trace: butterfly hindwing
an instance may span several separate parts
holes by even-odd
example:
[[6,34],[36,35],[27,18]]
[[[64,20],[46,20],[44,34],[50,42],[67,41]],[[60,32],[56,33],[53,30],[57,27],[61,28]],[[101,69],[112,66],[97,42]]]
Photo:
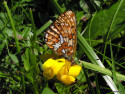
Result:
[[77,28],[76,23],[76,19],[75,14],[71,11],[67,11],[65,12],[59,16],[55,22],[50,26],[45,35],[45,41],[46,43],[49,47],[50,48],[56,52],[54,53],[58,53],[56,54],[63,56],[68,59],[71,60],[74,55],[76,51],[77,36],[76,33],[77,35],[76,26]]

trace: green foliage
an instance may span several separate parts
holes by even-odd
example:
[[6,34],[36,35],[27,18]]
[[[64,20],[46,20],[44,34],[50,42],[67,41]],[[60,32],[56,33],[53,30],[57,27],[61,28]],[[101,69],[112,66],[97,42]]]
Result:
[[[88,27],[88,32],[85,32],[84,37],[87,38],[95,39],[99,36],[103,36],[103,34],[105,39],[107,33],[109,32],[109,35],[110,33],[109,39],[115,37],[119,36],[117,35],[121,33],[125,26],[124,27],[125,23],[124,25],[125,18],[124,15],[124,4],[123,2],[120,6],[119,2],[113,5],[108,9],[107,9],[100,11],[99,12],[94,14],[91,21],[90,22],[89,29]],[[111,25],[112,19],[114,21]],[[116,14],[116,17],[113,19],[113,18]],[[110,32],[109,30],[110,26],[111,27]]]
[[42,92],[41,94],[55,94],[50,88],[46,87],[45,87]]
[[[11,0],[5,1],[1,0],[0,3],[0,64],[0,94],[7,94],[5,93],[14,94],[59,94],[84,94],[89,93],[93,94],[97,93],[104,94],[112,92],[115,90],[120,91],[119,94],[123,94],[124,90],[124,81],[125,77],[124,73],[125,65],[124,46],[125,19],[124,15],[125,11],[125,0],[87,0],[52,0],[47,1],[39,0]],[[76,53],[76,64],[79,58],[81,63],[80,63],[83,68],[80,74],[77,78],[77,80],[75,84],[68,86],[54,80],[47,81],[43,76],[43,71],[41,67],[44,62],[48,58],[56,56],[52,52],[47,46],[44,41],[44,33],[46,30],[52,23],[51,19],[54,21],[61,13],[68,10],[71,10],[75,12],[77,20],[77,27],[78,35],[77,33],[78,41]],[[109,78],[111,82],[107,82]],[[113,81],[111,78],[109,77],[113,77]]]

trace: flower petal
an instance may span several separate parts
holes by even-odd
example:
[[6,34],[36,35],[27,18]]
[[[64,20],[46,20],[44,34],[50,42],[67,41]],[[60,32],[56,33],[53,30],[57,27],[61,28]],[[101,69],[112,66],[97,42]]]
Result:
[[43,76],[48,80],[53,78],[54,77],[54,73],[52,68],[50,67],[51,68],[46,68],[43,73]]
[[[57,75],[58,72],[62,67],[65,63],[63,59],[62,62],[60,62],[57,60],[52,59],[48,59],[42,66],[42,67],[44,70],[43,74],[45,78],[49,79],[47,80],[51,79],[56,75]],[[60,60],[61,60],[61,59],[60,58]]]
[[78,76],[81,70],[81,66],[77,65],[74,65],[69,68],[69,72],[68,75],[70,75],[74,77]]
[[66,75],[62,75],[60,79],[57,80],[60,80],[63,84],[68,85],[70,85],[74,83],[75,83],[75,78],[72,76]]
[[42,66],[43,69],[49,68],[50,67],[56,63],[59,63],[55,60],[53,59],[49,59],[45,62],[44,63]]
[[57,75],[57,76],[66,75],[68,74],[69,69],[71,65],[71,62],[70,62],[66,60],[65,61],[65,65],[63,66],[62,67],[59,71]]
[[45,78],[49,79],[47,80],[52,79],[56,74],[56,78],[60,81],[66,85],[70,85],[74,83],[75,83],[75,77],[78,76],[81,70],[81,66],[77,65],[75,65],[71,66],[71,62],[64,59],[58,59],[56,60],[52,59],[48,59],[42,66],[42,67],[44,70],[43,74]]
[[55,75],[57,75],[57,74],[59,71],[65,64],[64,62],[60,63],[55,63],[55,64],[51,66],[53,70]]

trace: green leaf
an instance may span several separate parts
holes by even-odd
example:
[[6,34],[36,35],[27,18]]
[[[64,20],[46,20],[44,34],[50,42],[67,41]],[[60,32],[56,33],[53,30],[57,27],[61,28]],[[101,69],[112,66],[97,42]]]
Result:
[[90,11],[89,8],[87,4],[84,0],[80,0],[79,4],[82,9],[86,12],[88,13]]
[[79,81],[83,82],[87,82],[86,81],[85,75],[83,70],[81,70],[80,74],[76,77]]
[[12,37],[13,33],[12,29],[6,28],[5,27],[4,32],[10,37]]
[[76,13],[77,21],[77,23],[78,25],[82,17],[84,12],[82,11],[80,11]]
[[26,71],[29,71],[31,66],[30,67],[29,58],[27,55],[27,51],[26,49],[25,55],[22,56],[22,58],[24,62],[24,67]]
[[16,63],[20,62],[19,61],[16,56],[17,55],[11,54],[9,54],[10,58]]
[[55,94],[50,88],[46,87],[45,87],[42,92],[41,94]]
[[59,94],[69,94],[70,90],[70,86],[66,86],[60,83],[56,83],[55,85],[57,90]]
[[2,34],[0,34],[0,56],[2,52],[4,47],[5,47],[6,41],[6,40]]
[[[125,24],[123,24],[125,20],[124,14],[125,12],[125,6],[124,8],[125,0],[124,2],[123,0],[122,5],[120,5],[121,2],[116,3],[113,5],[108,9],[106,9],[94,14],[92,19],[91,20],[89,27],[89,29],[84,33],[84,37],[86,38],[95,39],[99,36],[106,35],[109,29],[109,28],[111,25],[112,20],[115,20],[114,21],[112,24],[112,26],[109,32],[111,33],[109,34],[114,33],[116,34],[112,35],[112,37],[116,36],[118,34],[125,28]],[[116,17],[113,19],[113,18],[116,14]],[[120,9],[117,11],[117,10],[119,7]]]
[[7,75],[0,71],[0,77],[7,77]]
[[39,36],[37,35],[42,34],[43,31],[48,27],[49,27],[52,22],[50,19],[49,21],[44,24],[38,31],[37,29],[36,35]]
[[[82,63],[84,66],[85,67],[92,70],[105,74],[110,76],[114,76],[113,75],[111,71],[107,69],[94,64],[93,64],[83,61]],[[120,74],[117,72],[116,71],[116,76],[118,80],[122,80],[125,81],[125,75]]]
[[26,39],[34,34],[31,32],[31,27],[25,26],[24,29],[21,34],[23,37],[23,38],[27,38]]
[[111,28],[110,32],[111,32],[109,36],[109,38],[113,38],[117,36],[119,35],[117,34],[119,34],[123,31],[125,31],[125,19],[124,15],[125,11],[125,0],[121,0],[120,3],[119,3],[116,11],[114,17],[110,28]]
[[[81,47],[91,61],[93,63],[98,65],[102,67],[104,67],[104,66],[97,55],[96,54],[91,47],[87,42],[78,31],[78,42]],[[118,90],[116,86],[112,80],[111,77],[110,77],[106,75],[104,76],[103,77],[107,83],[108,85],[109,83],[109,85],[113,92],[115,89],[117,91]]]
[[121,82],[118,82],[119,88],[119,90],[120,94],[124,94],[125,90],[125,89]]
[[25,73],[27,78],[29,81],[30,82],[33,84],[34,84],[34,76],[32,71],[31,71],[27,73]]

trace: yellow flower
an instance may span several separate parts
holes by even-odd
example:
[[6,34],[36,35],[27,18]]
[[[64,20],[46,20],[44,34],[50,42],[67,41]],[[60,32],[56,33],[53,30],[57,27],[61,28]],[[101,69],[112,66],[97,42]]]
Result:
[[75,77],[78,76],[81,70],[81,66],[77,65],[71,65],[71,62],[64,59],[59,59],[55,60],[51,59],[48,59],[42,66],[42,67],[44,70],[43,74],[45,78],[46,77],[48,80],[51,79],[55,76],[56,76],[56,78],[64,84],[66,85],[70,85],[74,83],[75,83]]
[[63,84],[67,85],[70,85],[74,83],[75,83],[75,78],[72,76],[67,75],[63,75],[59,78],[61,79],[57,79],[60,80]]
[[81,70],[81,66],[77,65],[72,66],[70,67],[68,75],[70,75],[74,77],[78,76]]
[[61,67],[65,64],[64,59],[60,59],[59,58],[60,62],[57,61],[59,60],[49,59],[42,65],[42,67],[44,70],[43,74],[45,78],[49,80],[50,79],[52,79],[56,74],[57,76],[57,74]]
[[48,80],[53,78],[54,76],[54,72],[52,68],[50,67],[48,68],[46,68],[43,73],[43,75],[47,80],[48,78]]

